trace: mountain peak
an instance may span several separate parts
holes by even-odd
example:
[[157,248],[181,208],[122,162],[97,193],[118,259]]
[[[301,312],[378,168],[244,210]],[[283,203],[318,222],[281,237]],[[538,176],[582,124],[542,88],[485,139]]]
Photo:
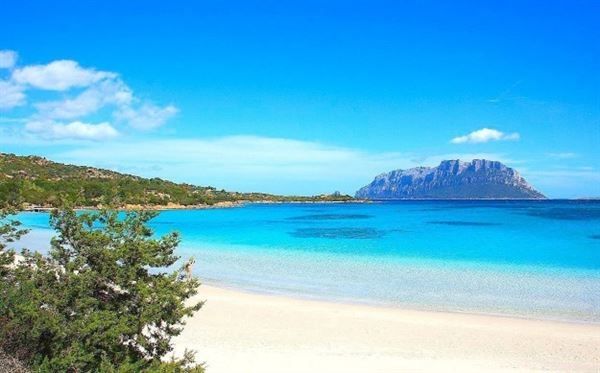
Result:
[[457,160],[444,160],[436,167],[418,167],[405,170],[396,170],[378,175],[372,183],[362,188],[356,192],[356,198],[387,199],[542,199],[546,197],[536,190],[515,170],[498,161],[482,159],[477,159],[467,162]]

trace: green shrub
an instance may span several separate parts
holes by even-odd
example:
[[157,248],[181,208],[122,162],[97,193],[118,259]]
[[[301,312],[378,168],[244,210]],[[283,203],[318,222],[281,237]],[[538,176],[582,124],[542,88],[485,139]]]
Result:
[[[179,259],[173,252],[180,242],[176,232],[156,239],[146,223],[156,215],[149,212],[130,212],[121,215],[114,211],[106,211],[78,214],[68,209],[52,213],[51,225],[57,232],[48,255],[24,251],[22,260],[16,265],[12,264],[12,253],[0,246],[3,260],[0,266],[0,350],[22,362],[34,371],[47,372],[203,372],[202,366],[193,364],[193,355],[188,353],[180,360],[163,361],[172,350],[171,338],[181,332],[183,319],[201,308],[202,302],[189,304],[188,300],[197,293],[199,282],[182,269],[166,272]],[[3,241],[17,238],[19,231],[16,224],[3,224],[1,232]]]

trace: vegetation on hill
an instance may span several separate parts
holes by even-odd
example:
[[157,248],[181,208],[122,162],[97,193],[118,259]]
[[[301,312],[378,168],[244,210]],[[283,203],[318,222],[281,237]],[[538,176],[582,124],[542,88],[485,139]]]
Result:
[[344,201],[353,200],[350,196],[337,193],[310,197],[298,196],[280,196],[261,193],[246,193],[230,192],[214,188],[175,183],[158,178],[144,178],[103,169],[57,163],[38,156],[20,156],[0,153],[0,202],[7,202],[13,204],[26,204],[50,207],[60,206],[66,201],[79,206],[95,207],[103,205],[137,205],[149,207],[156,206],[179,205],[185,206],[210,205],[221,202],[260,201],[282,202],[291,201]]
[[15,371],[58,372],[159,372],[163,373],[204,372],[203,366],[194,364],[194,355],[188,351],[181,359],[164,360],[172,350],[171,338],[179,334],[185,318],[201,308],[202,302],[190,302],[190,298],[196,294],[199,283],[188,270],[191,261],[171,273],[169,269],[179,258],[173,254],[179,242],[176,232],[156,239],[146,223],[157,213],[147,212],[129,212],[123,215],[113,211],[101,211],[77,214],[72,210],[53,211],[51,224],[57,233],[48,255],[24,251],[16,262],[14,253],[6,248],[6,243],[18,239],[23,232],[5,213],[0,213],[0,366],[8,366]]

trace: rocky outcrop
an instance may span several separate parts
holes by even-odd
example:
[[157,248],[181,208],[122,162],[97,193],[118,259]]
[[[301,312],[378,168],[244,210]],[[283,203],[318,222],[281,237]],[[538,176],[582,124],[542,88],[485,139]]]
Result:
[[506,166],[500,162],[481,159],[477,159],[470,162],[463,162],[459,160],[450,160],[442,161],[438,167],[419,167],[406,170],[396,170],[379,175],[368,185],[356,191],[356,198],[379,199],[542,199],[546,198],[543,194],[534,189],[516,170]]

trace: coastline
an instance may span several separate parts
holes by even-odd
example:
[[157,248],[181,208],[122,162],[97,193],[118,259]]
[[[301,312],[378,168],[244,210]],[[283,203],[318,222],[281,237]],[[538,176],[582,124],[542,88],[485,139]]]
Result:
[[494,311],[483,309],[453,309],[438,305],[434,305],[411,303],[405,303],[387,302],[364,298],[357,298],[353,299],[329,294],[301,293],[293,290],[279,290],[255,287],[246,287],[238,283],[234,284],[230,284],[226,282],[201,279],[201,287],[214,288],[243,294],[296,300],[301,301],[322,303],[329,304],[335,304],[343,306],[354,306],[378,309],[384,309],[439,314],[464,315],[469,316],[514,319],[518,320],[548,322],[566,324],[589,325],[600,327],[600,320],[594,320],[570,318],[563,315],[531,314]]
[[175,352],[178,356],[186,349],[196,350],[198,359],[207,362],[207,371],[211,373],[242,371],[247,372],[330,372],[334,371],[355,372],[383,372],[413,370],[456,371],[530,371],[549,370],[594,371],[600,366],[600,325],[517,318],[502,316],[415,310],[292,298],[286,296],[251,293],[203,284],[197,299],[207,300],[205,306],[188,320],[181,335],[175,339]]
[[[173,203],[169,203],[165,205],[151,205],[129,204],[125,205],[119,208],[126,211],[139,210],[164,211],[173,210],[201,210],[210,209],[233,208],[242,207],[251,204],[315,204],[352,204],[373,203],[369,200],[360,200],[343,200],[337,201],[321,200],[309,200],[305,201],[301,200],[279,201],[263,200],[253,201],[249,200],[227,201],[217,202],[213,204],[184,205]],[[27,206],[22,211],[30,212],[49,212],[57,208],[56,207],[40,206]],[[103,206],[76,206],[74,210],[99,210]]]
[[[472,201],[492,202],[497,201],[508,202],[513,201],[517,202],[521,201],[532,202],[565,201],[600,201],[600,198],[580,198],[564,199],[560,198],[556,199],[550,198],[446,198],[442,199],[436,198],[401,198],[397,199],[363,199],[341,200],[287,200],[283,201],[277,200],[249,200],[227,201],[217,202],[212,204],[185,205],[174,203],[169,203],[165,205],[152,205],[128,204],[119,208],[126,211],[137,210],[168,211],[169,210],[197,210],[214,209],[242,207],[246,205],[295,204],[376,204],[388,202],[449,202]],[[21,211],[32,212],[48,212],[54,210],[56,207],[40,206],[27,206]],[[98,210],[102,208],[101,206],[76,206],[75,210]]]
[[[223,202],[218,202],[211,205],[207,204],[199,205],[184,205],[172,203],[165,205],[149,205],[127,204],[119,208],[126,211],[135,210],[149,210],[156,211],[179,210],[213,209],[222,208],[231,208],[244,206],[245,202],[239,201],[232,202],[230,201],[225,201]],[[23,211],[30,212],[48,212],[56,209],[55,207],[39,206],[28,206],[23,209]],[[76,206],[74,210],[98,210],[102,209],[102,206]]]

